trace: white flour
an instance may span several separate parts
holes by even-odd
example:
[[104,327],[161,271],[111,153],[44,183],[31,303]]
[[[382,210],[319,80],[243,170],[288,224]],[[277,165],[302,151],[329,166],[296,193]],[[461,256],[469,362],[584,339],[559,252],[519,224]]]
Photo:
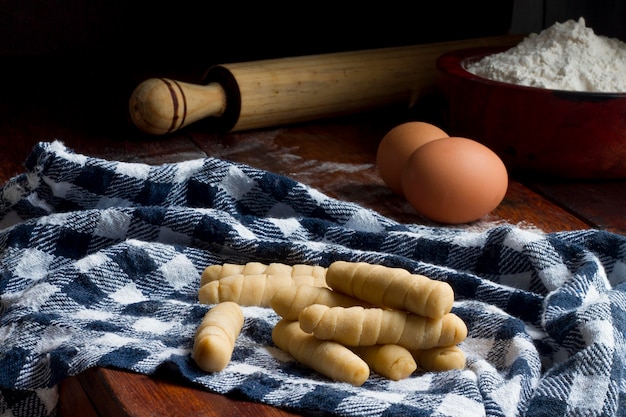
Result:
[[563,23],[556,23],[538,34],[534,33],[529,35],[517,45],[504,52],[488,56],[472,64],[468,64],[466,69],[470,72],[488,79],[521,85],[563,90],[597,92],[626,92],[626,43],[617,39],[596,35],[591,28],[586,27],[584,18],[580,17],[578,21],[570,20]]

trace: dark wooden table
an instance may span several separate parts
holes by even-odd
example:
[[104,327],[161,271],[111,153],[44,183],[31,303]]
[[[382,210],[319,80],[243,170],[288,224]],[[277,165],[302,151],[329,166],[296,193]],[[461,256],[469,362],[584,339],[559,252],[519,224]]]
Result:
[[[140,71],[129,74],[122,70],[79,64],[68,73],[68,64],[55,72],[53,62],[24,62],[9,68],[15,78],[30,79],[28,83],[11,82],[0,97],[0,182],[22,172],[23,160],[36,142],[58,139],[77,152],[108,159],[155,164],[212,156],[240,162],[288,176],[317,188],[328,195],[361,204],[402,222],[429,224],[401,198],[391,193],[380,180],[374,164],[377,145],[383,134],[396,124],[411,119],[436,120],[437,112],[427,103],[419,103],[415,109],[394,109],[301,125],[238,133],[219,134],[208,130],[200,123],[166,137],[152,137],[139,132],[130,122],[127,111],[127,101],[133,87],[150,74]],[[156,376],[147,376],[109,369],[92,369],[65,381],[60,388],[60,416],[105,416],[248,416],[265,417],[294,415],[288,411],[194,389],[181,382]],[[600,228],[626,235],[626,180],[574,181],[513,176],[505,199],[499,207],[480,221],[463,227],[484,228],[504,221],[548,232],[592,228]],[[157,74],[193,82],[200,73],[201,62],[196,68],[190,64],[184,74],[176,74],[169,68]]]

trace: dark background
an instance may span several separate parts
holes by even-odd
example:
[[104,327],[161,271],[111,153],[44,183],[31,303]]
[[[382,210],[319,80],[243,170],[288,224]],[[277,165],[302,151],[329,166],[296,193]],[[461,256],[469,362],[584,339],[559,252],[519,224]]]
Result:
[[406,2],[391,1],[345,6],[340,2],[293,2],[286,4],[230,2],[182,0],[159,3],[145,0],[0,0],[0,56],[53,56],[68,59],[89,58],[116,66],[125,63],[171,61],[184,65],[187,60],[215,63],[269,57],[427,42],[485,36],[505,33],[538,31],[554,22],[584,16],[590,26],[603,35],[623,38],[626,34],[626,0],[518,0]]
[[[0,0],[0,75],[4,81],[0,111],[7,111],[12,105],[69,101],[84,103],[84,116],[89,116],[89,106],[96,108],[99,103],[128,97],[136,85],[144,79],[157,76],[176,77],[184,81],[199,82],[205,70],[213,64],[308,54],[431,42],[505,34],[537,32],[557,21],[584,16],[596,33],[625,39],[626,0],[519,0],[404,2],[391,0],[382,2],[346,4],[340,2],[293,2],[287,3],[183,0],[160,2],[141,0]],[[105,105],[126,107],[126,103],[119,101]]]
[[265,2],[243,2],[180,0],[173,2],[106,0],[1,0],[0,5],[0,55],[60,56],[70,59],[77,57],[115,60],[119,63],[143,61],[155,62],[172,61],[184,64],[186,60],[220,62],[384,46],[499,34],[507,32],[511,24],[513,0],[412,3],[395,1],[360,3],[358,7],[340,7],[341,2],[292,2],[275,5]]

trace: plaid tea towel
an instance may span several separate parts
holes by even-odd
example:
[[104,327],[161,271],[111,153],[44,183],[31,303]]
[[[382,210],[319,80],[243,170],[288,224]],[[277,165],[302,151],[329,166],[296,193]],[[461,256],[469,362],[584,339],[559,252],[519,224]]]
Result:
[[[479,231],[400,224],[353,203],[339,201],[288,178],[240,164],[212,158],[154,166],[104,160],[75,153],[59,142],[38,143],[26,161],[26,172],[8,181],[0,192],[0,416],[54,416],[58,397],[56,386],[65,378],[95,366],[112,367],[148,374],[165,370],[216,393],[234,393],[259,402],[297,410],[324,411],[340,416],[442,416],[459,417],[492,416],[626,416],[626,238],[597,229],[547,234],[502,224]],[[245,323],[228,368],[218,373],[201,372],[190,357],[195,329],[210,306],[197,303],[200,275],[206,266],[218,263],[273,262],[327,265],[336,260],[363,261],[402,268],[450,283],[458,296],[453,310],[467,323],[469,335],[461,345],[467,356],[466,369],[446,372],[417,372],[403,381],[390,381],[374,374],[360,387],[334,382],[298,364],[272,344],[271,329],[278,319],[271,309],[244,307]]]

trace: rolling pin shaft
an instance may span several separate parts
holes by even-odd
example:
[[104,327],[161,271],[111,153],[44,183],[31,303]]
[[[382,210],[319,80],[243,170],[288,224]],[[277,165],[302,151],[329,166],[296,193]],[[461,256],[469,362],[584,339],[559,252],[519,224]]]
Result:
[[380,108],[394,104],[412,105],[417,98],[434,84],[437,77],[435,63],[439,55],[454,49],[488,46],[512,46],[523,38],[518,35],[501,36],[426,44],[263,60],[219,65],[209,68],[201,86],[163,78],[148,79],[139,85],[132,94],[129,104],[131,117],[136,126],[148,133],[158,135],[170,133],[202,119],[213,119],[219,131],[238,131],[297,123]]

